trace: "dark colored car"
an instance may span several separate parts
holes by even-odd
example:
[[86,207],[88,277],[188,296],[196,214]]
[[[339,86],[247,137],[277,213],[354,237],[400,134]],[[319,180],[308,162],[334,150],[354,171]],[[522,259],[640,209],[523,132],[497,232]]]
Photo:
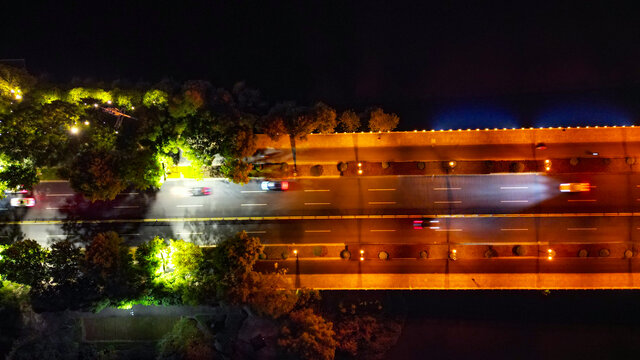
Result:
[[194,196],[203,196],[210,195],[211,193],[211,189],[208,187],[194,187],[190,189],[191,194]]
[[435,229],[439,229],[439,220],[432,218],[425,218],[423,219],[413,220],[413,229],[418,230],[425,229],[423,228]]
[[537,143],[535,147],[536,150],[543,150],[547,149],[547,147],[545,143]]
[[261,185],[261,189],[264,190],[280,191],[284,191],[288,190],[289,186],[289,182],[287,181],[262,181]]

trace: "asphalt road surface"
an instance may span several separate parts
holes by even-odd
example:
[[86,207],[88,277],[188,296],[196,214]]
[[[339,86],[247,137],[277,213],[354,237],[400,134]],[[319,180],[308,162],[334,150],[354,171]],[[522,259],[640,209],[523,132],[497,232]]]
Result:
[[[397,176],[299,179],[292,181],[288,191],[262,191],[256,179],[243,187],[220,180],[190,181],[169,181],[157,193],[131,192],[120,194],[114,201],[90,203],[72,192],[67,182],[48,182],[40,184],[35,190],[37,206],[27,209],[11,208],[8,198],[0,202],[0,217],[4,220],[97,219],[117,219],[204,218],[208,217],[320,215],[325,216],[375,214],[506,214],[529,213],[640,212],[640,174],[566,174],[554,176],[531,174],[498,174],[491,175],[426,176]],[[592,187],[591,191],[578,193],[560,193],[559,184],[569,182],[589,182]],[[208,196],[188,196],[185,190],[193,186],[211,186],[212,194]]]

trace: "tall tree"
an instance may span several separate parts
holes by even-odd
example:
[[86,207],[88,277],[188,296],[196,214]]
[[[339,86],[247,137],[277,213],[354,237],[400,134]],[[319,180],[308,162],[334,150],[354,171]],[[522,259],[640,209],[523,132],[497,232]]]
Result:
[[247,280],[250,275],[263,247],[260,242],[259,238],[250,236],[244,231],[237,233],[234,237],[225,240],[216,247],[214,254],[214,260],[213,265],[218,283],[223,291],[229,292],[231,299],[241,302],[246,301],[246,292],[238,293],[238,291],[242,291],[243,284],[247,284]]
[[0,171],[0,182],[4,182],[7,188],[14,189],[20,186],[26,189],[32,189],[39,181],[37,171],[31,161],[25,161],[23,162],[9,165]]
[[87,149],[78,154],[71,165],[70,170],[70,184],[72,188],[80,193],[93,202],[99,200],[112,200],[121,192],[126,188],[126,184],[121,177],[119,168],[120,164],[115,153],[99,149],[91,150]]
[[308,308],[300,310],[293,311],[285,322],[281,329],[278,344],[285,352],[302,359],[308,359],[329,360],[334,359],[337,344],[335,340],[335,334],[332,328],[332,323],[320,316],[315,314],[312,309]]
[[36,286],[44,280],[45,276],[45,261],[47,253],[35,240],[26,239],[12,244],[0,253],[0,275],[2,275],[8,280],[22,284],[32,286]]
[[339,119],[340,125],[343,131],[348,132],[354,132],[360,129],[361,124],[359,116],[355,112],[351,110],[346,110],[341,114]]
[[316,126],[318,131],[323,134],[329,134],[334,133],[337,125],[336,115],[336,111],[332,108],[325,104],[320,102],[315,105],[313,111],[316,121]]
[[369,114],[369,127],[370,131],[380,131],[384,132],[394,130],[398,125],[399,121],[399,117],[395,114],[388,114],[384,112],[381,108],[376,108],[371,110]]

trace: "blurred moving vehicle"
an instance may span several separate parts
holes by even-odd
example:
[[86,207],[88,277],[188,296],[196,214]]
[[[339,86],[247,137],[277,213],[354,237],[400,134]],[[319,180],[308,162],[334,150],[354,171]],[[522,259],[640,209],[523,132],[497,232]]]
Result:
[[211,193],[211,189],[208,187],[193,187],[191,188],[190,189],[190,193],[194,196],[203,196],[210,195]]
[[560,192],[568,192],[572,193],[579,192],[586,192],[590,191],[590,184],[588,183],[564,183],[559,185],[559,188]]
[[413,220],[413,228],[414,230],[418,230],[425,229],[423,228],[427,227],[430,229],[439,229],[439,220],[432,218],[423,218],[425,219]]
[[261,184],[261,189],[264,190],[280,191],[284,191],[288,190],[289,186],[289,182],[287,181],[262,181]]
[[31,207],[35,206],[36,202],[35,197],[34,199],[33,194],[28,191],[24,190],[20,190],[17,192],[4,192],[11,196],[10,201],[10,205],[13,207]]
[[536,150],[543,150],[547,149],[547,147],[545,143],[537,143],[535,147]]

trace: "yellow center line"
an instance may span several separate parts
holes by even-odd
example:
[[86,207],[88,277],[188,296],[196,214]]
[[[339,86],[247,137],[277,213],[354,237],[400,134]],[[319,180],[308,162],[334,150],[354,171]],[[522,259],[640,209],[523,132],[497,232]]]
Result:
[[211,222],[234,221],[246,221],[309,220],[342,220],[365,219],[408,219],[431,218],[512,218],[516,217],[525,218],[571,217],[640,217],[640,212],[605,213],[601,212],[599,213],[544,213],[534,214],[530,213],[502,214],[454,214],[450,215],[436,214],[420,214],[406,215],[402,214],[392,215],[344,215],[318,216],[314,215],[292,216],[235,216],[231,217],[171,218],[129,219],[107,219],[101,220],[97,219],[77,220],[38,220],[4,221],[0,222],[0,225],[37,225],[60,224],[89,224],[112,223],[137,223],[176,222]]

